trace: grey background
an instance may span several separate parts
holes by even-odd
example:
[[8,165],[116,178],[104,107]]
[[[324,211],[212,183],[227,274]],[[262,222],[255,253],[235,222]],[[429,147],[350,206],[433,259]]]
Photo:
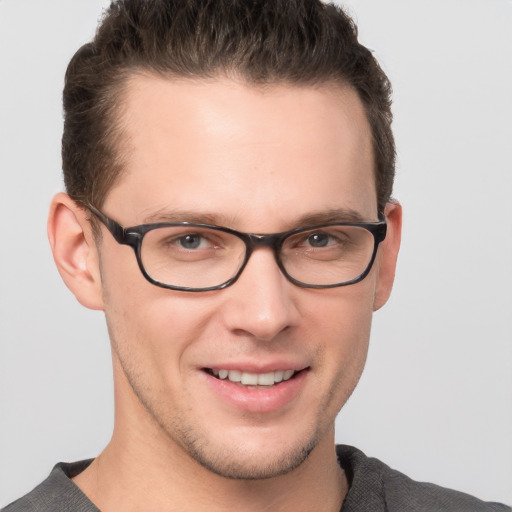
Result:
[[[404,237],[394,294],[388,305],[376,314],[368,363],[359,387],[337,420],[337,441],[355,445],[417,479],[428,480],[482,497],[512,503],[512,174],[512,2],[508,0],[355,0],[344,2],[359,21],[361,40],[374,51],[392,80],[395,92],[395,129],[398,147],[398,174],[395,195],[404,205]],[[46,238],[46,215],[51,196],[62,188],[60,173],[61,93],[65,65],[78,46],[90,38],[106,0],[0,0],[0,506],[26,492],[46,476],[55,462],[95,456],[108,441],[112,428],[113,406],[108,339],[101,314],[83,309],[63,285],[53,265]]]

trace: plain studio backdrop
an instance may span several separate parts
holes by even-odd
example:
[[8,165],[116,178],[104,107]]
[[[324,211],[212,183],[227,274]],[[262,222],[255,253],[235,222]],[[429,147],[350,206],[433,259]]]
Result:
[[[398,163],[395,195],[404,206],[404,234],[396,282],[390,303],[375,315],[368,362],[360,384],[337,419],[337,441],[356,446],[418,480],[430,481],[473,494],[483,499],[512,503],[512,104],[512,2],[508,0],[352,0],[344,3],[359,23],[361,41],[373,50],[393,83]],[[46,237],[46,217],[51,195],[62,189],[60,147],[62,126],[61,93],[65,68],[75,50],[91,38],[106,0],[0,0],[0,203],[1,225],[0,260],[0,507],[43,480],[56,462],[94,457],[109,440],[114,419],[109,344],[102,314],[83,309],[65,287],[54,267]]]

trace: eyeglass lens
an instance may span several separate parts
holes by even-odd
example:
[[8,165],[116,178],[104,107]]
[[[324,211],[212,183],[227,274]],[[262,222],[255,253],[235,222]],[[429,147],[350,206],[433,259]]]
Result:
[[[200,227],[182,226],[167,226],[148,231],[143,238],[141,249],[141,261],[146,272],[153,280],[165,285],[188,288],[205,288],[218,286],[234,277],[245,262],[247,247],[240,237],[228,232]],[[364,228],[356,226],[324,226],[290,235],[283,241],[279,256],[283,266],[288,275],[296,280],[309,285],[332,285],[350,281],[360,276],[370,264],[375,244],[373,234]]]

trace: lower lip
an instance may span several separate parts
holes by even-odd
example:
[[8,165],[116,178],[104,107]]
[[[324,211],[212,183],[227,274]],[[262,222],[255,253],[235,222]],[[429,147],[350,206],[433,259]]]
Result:
[[303,370],[289,380],[280,383],[268,388],[248,387],[232,382],[228,379],[222,380],[204,372],[209,386],[222,400],[243,411],[255,413],[268,413],[276,411],[286,406],[299,396],[306,381],[308,370]]

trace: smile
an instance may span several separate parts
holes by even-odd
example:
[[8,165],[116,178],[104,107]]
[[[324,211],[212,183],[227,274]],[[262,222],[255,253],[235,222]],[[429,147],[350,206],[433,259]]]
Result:
[[300,397],[308,379],[311,367],[307,366],[302,368],[290,368],[283,365],[280,370],[268,371],[270,367],[263,368],[258,372],[258,368],[242,367],[234,366],[228,369],[220,367],[213,368],[203,367],[202,371],[207,378],[206,382],[216,397],[220,399],[223,404],[227,404],[236,409],[250,413],[261,414],[271,413],[281,410]]
[[262,373],[253,373],[237,370],[232,370],[222,369],[218,370],[214,369],[207,369],[206,371],[220,380],[228,380],[234,383],[238,383],[247,386],[271,386],[291,379],[299,372],[291,369]]

